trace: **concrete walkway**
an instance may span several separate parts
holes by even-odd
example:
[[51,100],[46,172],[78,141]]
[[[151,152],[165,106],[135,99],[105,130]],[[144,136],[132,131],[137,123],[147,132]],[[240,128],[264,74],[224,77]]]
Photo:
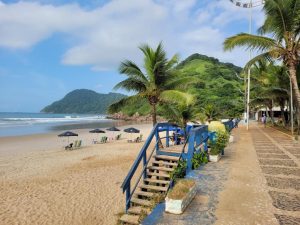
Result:
[[271,128],[263,128],[253,123],[249,132],[243,127],[234,130],[233,134],[236,140],[226,148],[224,157],[217,163],[210,163],[192,172],[189,176],[197,180],[198,193],[194,200],[182,215],[173,215],[164,213],[164,204],[159,205],[149,217],[145,220],[143,224],[167,224],[182,225],[186,224],[191,225],[195,224],[208,225],[212,224],[225,225],[271,225],[275,224],[288,225],[295,225],[300,224],[300,145],[293,143],[290,137],[282,133]]

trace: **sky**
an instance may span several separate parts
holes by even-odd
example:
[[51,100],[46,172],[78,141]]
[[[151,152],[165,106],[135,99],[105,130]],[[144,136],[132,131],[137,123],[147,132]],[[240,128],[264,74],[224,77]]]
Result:
[[[217,58],[221,61],[233,63],[242,67],[247,61],[249,56],[245,49],[237,49],[231,52],[223,52],[223,43],[226,38],[241,32],[248,32],[250,10],[238,7],[228,0],[87,0],[25,0],[21,1],[13,0],[0,1],[0,112],[38,112],[47,105],[62,98],[70,91],[83,88],[93,90],[99,93],[119,92],[127,94],[121,90],[112,90],[115,85],[126,77],[118,73],[118,67],[121,61],[128,59],[135,61],[141,67],[143,57],[137,46],[146,43],[155,48],[161,40],[169,57],[177,53],[182,61],[194,52]],[[264,15],[259,6],[253,9],[253,33],[264,22]]]

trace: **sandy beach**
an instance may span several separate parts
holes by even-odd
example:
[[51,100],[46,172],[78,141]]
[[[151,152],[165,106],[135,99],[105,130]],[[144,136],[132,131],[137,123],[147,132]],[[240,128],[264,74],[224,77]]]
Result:
[[[67,138],[58,138],[56,133],[45,134],[16,137],[0,137],[0,224],[10,225],[15,224],[65,224],[83,224],[87,225],[98,224],[110,225],[116,223],[116,214],[124,210],[125,199],[120,187],[123,180],[141,148],[144,142],[138,143],[128,143],[127,139],[138,135],[133,135],[122,132],[122,140],[114,140],[104,144],[92,144],[92,139],[98,138],[96,134],[91,134],[86,130],[74,130],[79,133],[79,137],[70,138],[70,142],[80,138],[84,142],[81,149],[66,152],[63,147],[67,144]],[[145,140],[152,128],[152,124],[139,124],[133,126],[141,130]],[[111,133],[103,134],[112,137],[118,133]],[[130,126],[123,126],[122,130]]]

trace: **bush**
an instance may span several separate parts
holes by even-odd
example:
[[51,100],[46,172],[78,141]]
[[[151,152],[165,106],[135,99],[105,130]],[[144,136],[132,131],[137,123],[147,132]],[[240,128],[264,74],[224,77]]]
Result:
[[228,144],[230,135],[229,134],[227,131],[223,131],[219,130],[216,134],[216,138],[215,143],[211,143],[211,147],[210,154],[213,155],[218,155],[227,145]]
[[225,132],[226,130],[225,125],[219,121],[212,121],[208,126],[208,130],[212,132],[214,131],[217,132],[221,131]]
[[197,169],[200,165],[204,163],[204,164],[208,162],[208,160],[207,153],[202,151],[197,153],[196,152],[193,156],[192,161],[192,167],[193,169]]
[[186,160],[182,160],[182,158],[179,162],[177,167],[171,172],[170,176],[171,180],[172,180],[176,183],[177,180],[181,178],[184,178],[186,174],[187,164]]

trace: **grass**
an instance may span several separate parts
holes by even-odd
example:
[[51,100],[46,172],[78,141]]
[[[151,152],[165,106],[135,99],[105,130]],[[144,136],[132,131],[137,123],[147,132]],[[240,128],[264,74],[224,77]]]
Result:
[[195,181],[190,179],[182,179],[178,181],[172,190],[168,193],[167,197],[171,199],[174,199],[179,200],[184,198],[185,196],[189,191],[195,184]]

